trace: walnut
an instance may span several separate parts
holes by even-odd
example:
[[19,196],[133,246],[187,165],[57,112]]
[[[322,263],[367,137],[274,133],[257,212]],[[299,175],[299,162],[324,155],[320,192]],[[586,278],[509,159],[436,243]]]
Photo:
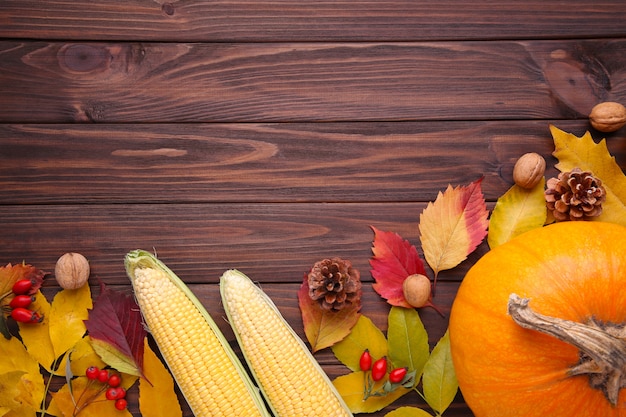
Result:
[[603,132],[613,132],[626,125],[626,107],[620,103],[614,102],[602,102],[593,107],[589,116],[590,124],[597,130]]
[[518,159],[514,167],[513,174],[514,182],[519,186],[526,189],[532,189],[539,183],[544,176],[546,165],[545,159],[537,153],[531,152],[523,155]]
[[57,281],[62,288],[71,290],[79,288],[86,284],[90,274],[90,267],[88,261],[82,254],[70,252],[61,256],[58,260],[55,267],[55,277]]

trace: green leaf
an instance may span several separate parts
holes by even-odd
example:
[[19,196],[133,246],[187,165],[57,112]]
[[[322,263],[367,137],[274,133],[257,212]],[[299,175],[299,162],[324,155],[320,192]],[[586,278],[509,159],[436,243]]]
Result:
[[388,316],[388,329],[387,333],[388,343],[388,356],[394,367],[406,367],[411,371],[416,371],[415,385],[418,382],[425,364],[429,357],[430,348],[428,342],[428,335],[416,309],[411,308],[407,308],[392,306]]
[[403,406],[391,411],[384,416],[387,417],[432,417],[432,415],[425,411],[419,408],[406,406]]
[[[379,396],[370,396],[363,402],[365,382],[365,376],[363,372],[359,371],[348,373],[350,374],[340,376],[332,381],[335,387],[352,413],[371,413],[380,410],[389,405],[402,396],[411,391],[410,389],[399,387],[394,391],[385,395]],[[374,386],[373,391],[381,390],[385,380],[380,380]]]
[[439,415],[443,413],[451,403],[456,395],[458,390],[458,383],[452,361],[450,350],[450,345],[449,332],[447,331],[434,348],[424,368],[423,379],[423,385],[424,397],[431,408]]
[[377,359],[387,355],[388,351],[387,346],[387,340],[382,332],[368,317],[361,315],[349,335],[342,340],[331,347],[332,350],[337,359],[351,370],[356,371],[360,370],[359,361],[362,352],[366,349],[368,349],[373,358]]
[[91,345],[93,349],[104,362],[113,368],[121,372],[140,377],[141,373],[136,363],[132,357],[121,351],[111,344],[106,341],[91,338]]
[[545,181],[544,177],[540,183],[530,190],[514,185],[503,195],[498,199],[492,213],[489,221],[488,244],[491,249],[509,240],[518,235],[535,228],[541,227],[545,224],[547,216],[547,209],[544,195]]

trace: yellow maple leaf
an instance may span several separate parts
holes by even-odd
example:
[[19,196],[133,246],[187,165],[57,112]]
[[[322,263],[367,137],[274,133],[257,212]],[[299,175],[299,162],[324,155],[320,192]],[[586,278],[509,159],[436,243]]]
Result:
[[591,171],[593,175],[601,180],[606,191],[606,200],[603,204],[602,214],[592,220],[611,222],[626,226],[626,177],[624,173],[608,150],[605,138],[597,144],[588,131],[581,137],[562,131],[551,124],[550,128],[555,144],[555,150],[553,154],[559,161],[556,166],[561,172],[570,171],[577,167],[584,171]]
[[144,370],[145,378],[141,378],[139,382],[139,405],[142,417],[178,417],[182,416],[182,411],[174,389],[174,382],[171,375],[150,347],[146,338],[144,341]]
[[530,190],[514,185],[504,194],[498,199],[489,220],[488,243],[491,249],[505,242],[522,233],[535,228],[541,227],[545,224],[547,216],[547,209],[544,195],[545,177],[534,188]]
[[3,354],[0,358],[0,386],[8,384],[10,388],[0,387],[0,411],[6,408],[2,415],[27,416],[34,415],[44,397],[45,387],[43,377],[40,372],[39,364],[26,350],[23,344],[16,338],[7,339],[0,336],[0,350]]

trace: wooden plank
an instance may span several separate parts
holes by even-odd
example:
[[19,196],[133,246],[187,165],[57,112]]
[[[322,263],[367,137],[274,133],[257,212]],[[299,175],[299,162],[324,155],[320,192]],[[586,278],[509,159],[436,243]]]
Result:
[[[430,201],[450,184],[463,186],[484,176],[482,187],[487,200],[494,201],[512,185],[512,167],[519,156],[532,150],[547,157],[549,177],[556,175],[553,142],[549,129],[550,121],[499,121],[492,122],[325,123],[295,124],[185,124],[145,125],[134,124],[106,125],[97,124],[81,125],[0,125],[0,204],[58,204],[190,202],[394,202]],[[626,149],[621,145],[626,139],[626,129],[608,136],[608,147],[620,165],[626,166]],[[580,136],[590,127],[587,120],[574,121],[553,121],[559,128]],[[594,132],[597,141],[607,135]]]
[[329,0],[306,2],[296,0],[270,1],[220,1],[112,0],[105,2],[82,2],[79,8],[72,1],[3,0],[0,4],[0,37],[50,39],[165,41],[325,41],[410,41],[417,40],[555,38],[625,36],[626,6],[622,0],[608,0],[596,1],[576,0],[565,2],[534,0],[525,1],[469,2],[465,0],[440,0],[337,1]]
[[586,117],[594,104],[606,100],[626,102],[626,52],[626,39],[602,39],[596,40],[405,43],[282,43],[272,44],[142,43],[85,43],[0,41],[0,122],[97,122],[104,123],[181,122],[392,121],[427,120],[567,119]]
[[[262,282],[300,282],[303,276],[316,261],[333,256],[351,260],[367,280],[373,233],[369,226],[396,232],[415,245],[419,245],[418,220],[425,203],[373,203],[232,204],[44,205],[0,206],[0,245],[3,262],[20,263],[26,256],[29,263],[50,265],[66,251],[79,251],[90,259],[94,267],[92,276],[113,284],[125,283],[122,259],[128,251],[139,248],[156,251],[161,258],[190,282],[199,283],[215,282],[226,268],[235,268],[247,271]],[[440,280],[458,281],[465,268],[484,252],[485,246],[456,271],[441,272]]]

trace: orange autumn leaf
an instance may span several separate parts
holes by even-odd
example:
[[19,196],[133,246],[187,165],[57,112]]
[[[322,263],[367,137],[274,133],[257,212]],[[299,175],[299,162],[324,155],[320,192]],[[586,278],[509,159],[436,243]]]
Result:
[[142,417],[182,417],[182,411],[175,391],[173,378],[167,369],[152,350],[146,338],[144,341],[144,378],[139,379],[139,406]]
[[327,311],[321,308],[318,302],[310,298],[308,291],[308,283],[306,273],[298,294],[299,305],[301,312],[305,334],[313,352],[332,346],[346,337],[357,322],[360,316],[360,303],[350,305],[338,311]]
[[13,285],[19,280],[27,279],[31,281],[32,285],[27,294],[32,295],[36,294],[42,284],[44,277],[47,273],[39,269],[25,263],[13,265],[9,263],[5,266],[0,267],[0,311],[0,333],[7,339],[11,337],[7,323],[7,317],[10,303],[14,297],[12,290]]
[[467,186],[460,186],[453,188],[450,184],[444,193],[439,192],[435,202],[430,202],[421,214],[419,226],[422,249],[427,262],[435,273],[435,284],[438,273],[443,270],[451,269],[466,259],[469,254],[474,251],[487,234],[488,222],[488,212],[481,188],[482,177]]

